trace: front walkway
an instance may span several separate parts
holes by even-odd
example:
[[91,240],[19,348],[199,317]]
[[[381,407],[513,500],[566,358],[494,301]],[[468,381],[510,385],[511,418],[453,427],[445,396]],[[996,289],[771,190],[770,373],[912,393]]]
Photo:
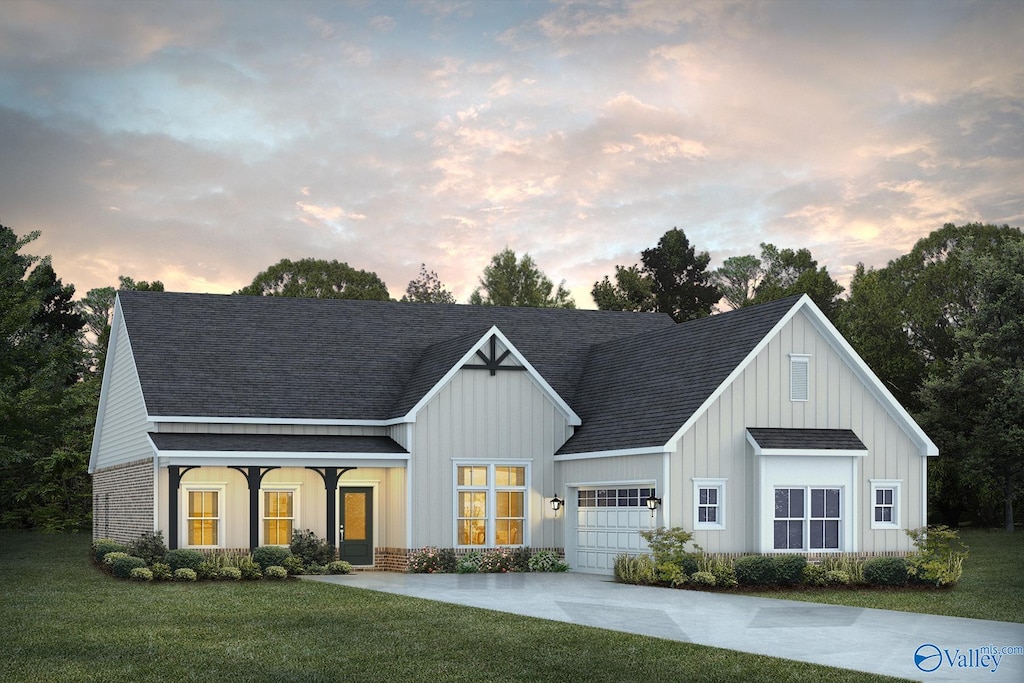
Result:
[[1024,655],[1002,655],[997,661],[981,648],[1024,645],[1024,624],[927,615],[723,594],[617,584],[608,577],[577,573],[551,574],[409,574],[361,571],[352,575],[302,577],[307,579],[602,628],[899,677],[928,681],[1024,681]]

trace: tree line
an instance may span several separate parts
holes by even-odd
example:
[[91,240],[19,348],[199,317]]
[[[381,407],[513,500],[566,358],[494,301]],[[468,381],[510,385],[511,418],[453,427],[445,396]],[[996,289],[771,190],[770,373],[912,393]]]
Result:
[[[666,313],[679,323],[800,293],[810,297],[939,446],[940,457],[929,462],[929,506],[942,522],[955,527],[963,520],[1013,529],[1014,505],[1024,491],[1024,236],[1019,228],[977,224],[947,225],[920,240],[907,254],[876,270],[859,263],[847,293],[807,251],[760,244],[760,254],[732,257],[712,271],[708,252],[697,250],[681,229],[669,230],[633,264],[620,265],[593,285],[591,294],[598,309]],[[87,469],[113,305],[117,289],[163,290],[163,284],[120,277],[118,285],[90,290],[80,301],[74,301],[75,287],[58,279],[49,258],[21,253],[40,233],[18,237],[12,229],[0,225],[0,526],[61,531],[90,527],[91,485]],[[275,263],[234,294],[389,300],[388,288],[377,275],[335,260],[308,259]],[[506,248],[492,257],[468,302],[473,305],[576,307],[564,281],[556,285],[531,258]],[[424,263],[400,301],[439,304],[455,304],[455,296]]]

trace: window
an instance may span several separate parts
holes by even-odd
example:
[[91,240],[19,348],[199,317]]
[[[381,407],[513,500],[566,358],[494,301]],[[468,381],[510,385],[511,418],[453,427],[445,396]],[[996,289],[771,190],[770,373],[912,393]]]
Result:
[[838,550],[840,546],[841,512],[841,497],[839,488],[794,487],[796,488],[775,488],[774,541],[773,547],[777,550]]
[[526,515],[527,465],[475,465],[456,465],[456,545],[461,546],[500,546],[521,545],[525,543]]
[[805,355],[791,354],[790,357],[791,365],[790,369],[791,385],[791,401],[809,401],[809,364],[810,356]]
[[871,480],[871,494],[872,506],[871,529],[900,529],[899,514],[899,508],[901,481],[897,480]]
[[222,520],[221,505],[223,501],[223,487],[186,487],[183,492],[186,500],[185,507],[185,513],[186,545],[192,547],[216,547],[221,545],[222,533]]
[[655,495],[655,490],[651,488],[632,488],[612,489],[579,489],[577,496],[577,507],[582,508],[611,507],[646,507],[648,498]]
[[720,530],[725,529],[725,479],[693,479],[694,487],[694,528]]
[[292,533],[295,527],[296,489],[287,490],[264,490],[262,519],[263,523],[263,545],[290,545]]

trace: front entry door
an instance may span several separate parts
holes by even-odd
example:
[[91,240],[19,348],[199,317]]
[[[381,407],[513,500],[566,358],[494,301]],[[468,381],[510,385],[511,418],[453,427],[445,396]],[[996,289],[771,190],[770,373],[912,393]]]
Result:
[[373,565],[373,487],[341,487],[339,491],[340,503],[339,507],[341,531],[340,559],[355,565]]

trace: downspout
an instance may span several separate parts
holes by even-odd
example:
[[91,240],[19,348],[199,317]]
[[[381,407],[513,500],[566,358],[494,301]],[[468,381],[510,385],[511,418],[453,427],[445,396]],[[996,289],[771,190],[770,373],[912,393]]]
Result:
[[409,421],[406,425],[406,448],[409,452],[410,456],[406,463],[405,485],[406,493],[406,538],[405,547],[407,551],[412,549],[412,534],[413,512],[412,501],[413,469],[414,453],[412,445],[413,433],[413,423]]
[[670,472],[671,457],[672,453],[666,450],[663,454],[663,461],[662,484],[663,490],[659,496],[662,500],[661,506],[662,510],[662,523],[667,529],[672,527],[670,512],[671,507]]

